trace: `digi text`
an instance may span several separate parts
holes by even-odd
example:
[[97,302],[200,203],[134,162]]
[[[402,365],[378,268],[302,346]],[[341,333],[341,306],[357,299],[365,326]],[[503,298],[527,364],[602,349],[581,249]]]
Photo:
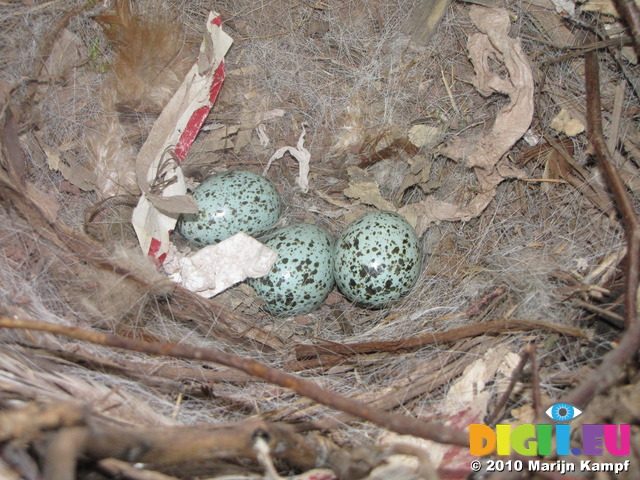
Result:
[[556,472],[562,474],[569,472],[611,472],[615,474],[628,471],[630,464],[630,460],[626,460],[622,462],[596,462],[589,460],[582,460],[578,462],[573,462],[562,460],[558,460],[554,462],[546,462],[539,460],[530,460],[526,461],[518,460],[494,460],[490,459],[485,461],[485,465],[479,460],[472,461],[470,465],[471,469],[476,472],[483,470],[489,473],[498,472],[518,472],[522,471],[537,472]]

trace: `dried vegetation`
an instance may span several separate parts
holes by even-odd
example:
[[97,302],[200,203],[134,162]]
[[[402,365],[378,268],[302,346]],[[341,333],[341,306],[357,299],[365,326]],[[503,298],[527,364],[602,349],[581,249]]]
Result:
[[[185,2],[169,0],[118,6],[71,1],[31,2],[0,2],[0,89],[2,164],[0,171],[0,327],[0,381],[0,477],[57,479],[278,478],[278,473],[307,479],[464,478],[470,473],[465,427],[471,423],[529,423],[542,420],[545,407],[559,400],[570,401],[586,412],[575,422],[632,424],[632,467],[619,478],[638,478],[640,409],[635,352],[640,344],[637,310],[640,168],[640,83],[631,35],[601,3],[588,2],[560,15],[550,0],[524,0],[495,5],[505,9],[506,30],[480,25],[487,11],[463,2],[435,2],[445,14],[428,40],[416,21],[425,2],[402,0],[255,1]],[[183,167],[194,181],[225,169],[246,168],[261,172],[276,149],[296,145],[304,124],[311,159],[308,193],[298,187],[296,160],[287,154],[268,169],[287,206],[282,223],[301,221],[320,224],[336,234],[357,216],[373,208],[400,209],[420,230],[426,268],[413,292],[398,304],[375,312],[356,308],[334,292],[318,311],[292,318],[273,318],[263,312],[250,289],[241,284],[209,300],[171,283],[141,252],[129,220],[138,191],[133,160],[162,109],[196,57],[208,9],[218,11],[234,43],[226,58],[226,78],[222,91]],[[468,40],[485,28],[490,42],[482,48]],[[625,16],[633,23],[635,3],[619,1]]]

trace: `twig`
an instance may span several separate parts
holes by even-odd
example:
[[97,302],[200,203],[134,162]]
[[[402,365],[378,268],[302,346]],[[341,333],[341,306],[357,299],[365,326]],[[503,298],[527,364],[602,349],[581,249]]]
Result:
[[495,422],[497,421],[502,410],[506,404],[517,382],[520,378],[523,370],[529,358],[530,353],[528,349],[525,349],[521,355],[520,361],[513,371],[507,388],[500,398],[493,411],[490,416],[487,417],[486,422],[488,425],[495,426]]
[[274,384],[288,388],[319,403],[369,421],[379,426],[398,433],[411,435],[439,442],[463,446],[468,446],[468,437],[464,432],[450,428],[438,423],[426,422],[402,415],[390,413],[362,402],[337,395],[320,387],[315,383],[275,369],[254,360],[221,351],[168,343],[159,343],[143,341],[45,322],[16,318],[0,317],[0,327],[44,331],[91,343],[150,354],[212,362],[235,368]]
[[637,5],[633,0],[616,0],[615,2],[618,10],[622,15],[629,26],[631,31],[636,54],[640,55],[640,10]]
[[571,302],[595,313],[602,317],[604,317],[614,324],[617,328],[622,328],[624,321],[623,317],[616,313],[609,310],[592,304],[587,302],[580,299],[574,298]]
[[[95,228],[92,223],[96,216],[102,211],[107,208],[114,206],[122,205],[134,207],[138,204],[138,197],[133,195],[116,195],[104,199],[85,210],[84,217],[84,232],[89,235],[92,235],[92,227]],[[104,236],[107,236],[106,229],[104,233]]]
[[500,297],[506,293],[506,288],[503,286],[499,286],[492,292],[484,296],[480,299],[474,304],[470,307],[465,310],[463,314],[468,317],[476,315],[480,313],[481,309],[491,301],[495,299]]
[[48,444],[45,452],[43,464],[43,480],[75,480],[76,461],[84,449],[89,437],[89,430],[83,426],[64,428],[53,435]]
[[487,334],[499,334],[509,331],[529,331],[543,329],[574,337],[587,338],[586,332],[578,328],[547,322],[522,319],[499,319],[481,323],[477,323],[441,332],[430,332],[418,336],[396,340],[380,341],[372,341],[348,344],[327,343],[318,345],[302,345],[296,348],[296,357],[300,359],[332,355],[348,356],[361,353],[390,352],[395,352],[413,349],[436,343],[447,343],[464,338]]
[[157,472],[144,469],[139,469],[132,466],[126,462],[112,458],[108,458],[97,462],[98,468],[114,478],[120,478],[130,480],[179,480],[177,477],[169,476]]
[[33,403],[19,409],[10,409],[0,412],[0,442],[18,439],[25,442],[29,441],[42,431],[57,428],[64,426],[71,426],[79,424],[84,421],[86,412],[75,403],[69,403],[61,402],[45,406]]
[[601,106],[600,93],[598,56],[596,52],[588,52],[585,57],[585,71],[587,102],[588,132],[591,145],[604,173],[607,183],[613,194],[616,205],[623,218],[627,243],[627,258],[625,282],[625,324],[628,329],[637,320],[638,313],[637,306],[637,294],[640,275],[640,220],[634,209],[633,203],[627,192],[623,181],[615,166],[602,131]]
[[540,376],[539,373],[539,363],[537,355],[536,347],[534,343],[530,343],[526,348],[528,350],[531,361],[532,377],[532,386],[534,414],[535,414],[536,418],[540,418],[542,413],[541,402]]
[[615,153],[619,138],[622,113],[625,95],[626,85],[625,81],[620,81],[616,86],[616,90],[613,109],[611,113],[611,120],[609,126],[609,137],[607,141],[607,145],[609,152],[613,152]]
[[[167,475],[177,475],[181,478],[208,477],[214,472],[220,473],[259,470],[254,446],[257,438],[262,439],[275,459],[291,468],[305,471],[317,467],[328,468],[341,480],[353,480],[364,477],[384,459],[384,452],[373,445],[368,449],[340,447],[327,438],[319,435],[301,435],[290,425],[255,420],[209,425],[147,427],[114,425],[90,416],[82,427],[65,428],[50,436],[45,455],[43,480],[75,480],[76,461],[80,456],[96,462],[99,469],[111,473],[114,477],[135,480],[168,480]],[[144,464],[145,470],[130,468],[129,463]]]

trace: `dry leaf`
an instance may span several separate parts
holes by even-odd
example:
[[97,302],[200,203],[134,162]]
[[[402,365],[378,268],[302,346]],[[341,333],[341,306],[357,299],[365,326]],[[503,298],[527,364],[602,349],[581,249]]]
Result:
[[274,109],[267,112],[256,113],[255,118],[256,123],[258,123],[256,130],[260,143],[263,148],[267,148],[270,142],[270,140],[266,132],[266,125],[262,122],[275,118],[284,116],[286,112],[281,109]]
[[211,129],[205,136],[204,134],[202,140],[198,146],[199,153],[209,153],[229,149],[234,147],[235,143],[234,135],[238,134],[240,126],[236,125],[221,125],[217,128]]
[[[499,383],[501,392],[506,388],[508,381],[519,362],[519,356],[510,351],[508,347],[502,345],[495,348],[491,348],[485,354],[466,367],[461,376],[453,383],[441,405],[435,410],[443,412],[448,416],[447,424],[461,429],[466,429],[470,423],[481,423],[487,412],[489,402],[493,397],[489,388],[495,388],[494,384]],[[468,449],[440,444],[430,441],[409,436],[392,433],[386,433],[379,440],[384,446],[395,442],[406,442],[420,447],[429,452],[431,463],[436,468],[447,468],[454,469],[454,465],[460,468],[468,468],[469,463],[474,457],[470,457]],[[391,457],[390,462],[407,461]],[[462,473],[459,478],[467,478]]]
[[[57,38],[52,47],[50,54],[44,62],[42,70],[42,74],[46,76],[59,81],[67,76],[71,68],[81,65],[85,60],[85,53],[86,49],[81,40],[77,35],[66,29],[64,29]],[[55,95],[61,97],[59,101],[72,102],[77,102],[78,95],[75,91],[77,85],[75,81],[70,85],[65,85],[60,88],[53,90]],[[41,84],[36,87],[36,92],[35,101],[40,100],[52,90],[48,84]]]
[[0,165],[5,168],[16,185],[26,186],[27,182],[26,176],[28,171],[27,160],[20,142],[18,126],[14,117],[12,108],[7,108],[4,117],[4,124],[0,133],[1,152],[0,161]]
[[411,126],[408,132],[408,138],[415,146],[421,148],[421,147],[430,148],[439,143],[443,137],[443,129],[439,127],[421,124]]
[[[481,94],[486,96],[496,93],[506,94],[511,102],[499,112],[490,131],[480,137],[474,136],[458,138],[443,148],[442,153],[452,159],[465,162],[468,167],[473,168],[478,180],[479,193],[466,206],[447,203],[430,196],[421,202],[408,205],[398,211],[408,219],[415,221],[418,235],[424,233],[430,223],[441,220],[461,220],[466,221],[478,216],[495,196],[496,188],[505,178],[524,177],[524,173],[507,162],[504,158],[509,149],[529,130],[534,110],[533,102],[534,84],[530,65],[519,40],[508,36],[510,23],[508,10],[502,9],[491,9],[474,5],[470,8],[470,17],[481,33],[472,35],[468,42],[469,55],[475,70],[474,85]],[[502,63],[508,75],[493,70],[491,66],[496,61]]]
[[248,107],[243,107],[242,115],[241,113],[240,118],[240,127],[237,133],[234,149],[236,153],[240,152],[243,148],[251,142],[252,133],[255,125],[254,120],[254,115]]
[[615,2],[611,0],[588,0],[581,5],[581,10],[584,11],[598,12],[599,13],[616,18],[620,18],[617,10],[615,6]]
[[57,148],[47,145],[44,141],[40,133],[36,133],[36,137],[39,144],[46,156],[47,165],[54,171],[59,171],[64,177],[68,181],[75,186],[84,191],[90,191],[94,189],[96,179],[95,172],[89,170],[74,160],[71,156],[67,157],[63,157],[63,153],[68,149],[64,146]]
[[572,117],[570,112],[564,108],[550,121],[550,127],[557,131],[565,134],[570,137],[577,135],[585,131],[585,125],[578,119]]
[[65,28],[57,38],[52,48],[51,52],[44,65],[42,73],[48,75],[63,75],[67,69],[71,67],[78,66],[84,59],[85,54],[83,53],[86,49],[81,40],[77,35],[66,29]]
[[623,46],[621,50],[621,53],[624,58],[632,64],[635,65],[639,64],[638,63],[638,57],[635,51],[635,49],[631,46]]
[[381,210],[389,210],[394,211],[396,210],[394,205],[382,197],[379,186],[371,174],[358,167],[352,166],[347,169],[350,178],[349,183],[349,187],[343,191],[344,195],[350,198],[355,199],[358,204],[372,205]]
[[430,178],[432,162],[427,156],[419,155],[408,159],[408,162],[410,166],[410,173],[406,175],[400,189],[401,193],[410,187],[416,185],[420,187],[424,193],[430,193],[436,186],[431,180]]
[[366,134],[364,127],[364,120],[369,112],[363,100],[358,96],[354,96],[340,122],[340,126],[337,140],[332,148],[332,152],[339,153],[346,151],[358,151],[364,141]]
[[575,3],[570,0],[551,0],[555,7],[556,12],[560,14],[565,13],[572,17],[575,15]]
[[[485,353],[483,357],[478,359],[466,367],[461,377],[455,381],[447,394],[447,398],[446,407],[450,413],[454,413],[459,409],[468,408],[469,404],[478,404],[478,396],[481,394],[490,394],[485,390],[486,384],[495,379],[498,373],[509,379],[513,371],[519,362],[519,356],[511,352],[506,346],[502,345],[495,348],[491,348]],[[482,399],[483,401],[488,402],[490,395]],[[485,413],[488,403],[484,403]]]

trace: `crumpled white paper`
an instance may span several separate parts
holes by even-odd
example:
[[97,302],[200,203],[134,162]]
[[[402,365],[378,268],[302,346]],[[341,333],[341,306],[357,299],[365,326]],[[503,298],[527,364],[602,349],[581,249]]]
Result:
[[241,232],[217,244],[205,247],[191,255],[185,256],[180,254],[172,244],[169,253],[163,266],[170,278],[187,289],[207,298],[214,296],[232,286],[248,278],[257,278],[267,274],[277,259],[278,253],[246,234]]
[[296,148],[289,146],[283,147],[279,149],[271,156],[263,172],[265,176],[274,160],[281,159],[286,152],[288,152],[299,162],[299,173],[297,183],[301,190],[305,193],[307,193],[309,189],[309,182],[308,178],[310,167],[310,153],[304,146],[304,139],[306,132],[304,123],[302,126],[302,132],[298,140]]

